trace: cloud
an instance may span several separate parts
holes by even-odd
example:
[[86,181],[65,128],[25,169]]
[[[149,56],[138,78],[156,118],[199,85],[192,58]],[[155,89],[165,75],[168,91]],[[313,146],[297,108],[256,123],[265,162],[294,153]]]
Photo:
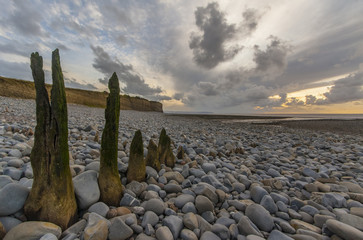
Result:
[[253,60],[256,64],[255,71],[260,72],[268,72],[273,71],[279,73],[277,74],[282,74],[285,69],[287,65],[287,61],[286,57],[291,47],[288,46],[277,37],[271,36],[270,39],[270,44],[266,48],[266,50],[261,50],[259,46],[255,44],[254,51],[254,55]]
[[232,59],[242,48],[241,46],[235,45],[226,48],[226,43],[235,37],[237,30],[235,24],[228,24],[224,13],[220,11],[218,3],[214,2],[209,4],[205,7],[198,7],[195,13],[196,24],[202,34],[192,33],[190,37],[189,47],[193,50],[194,60],[197,64],[205,68],[210,69],[215,67],[220,63]]
[[0,72],[2,76],[7,77],[20,79],[27,80],[33,80],[30,68],[30,63],[20,62],[11,62],[5,61],[0,59]]
[[198,84],[199,92],[204,95],[209,96],[213,96],[218,95],[217,85],[213,83],[209,82],[199,82]]
[[42,15],[37,7],[33,4],[26,1],[18,0],[13,1],[14,6],[14,10],[8,19],[8,22],[12,22],[11,23],[19,33],[28,36],[47,36],[46,32],[44,32],[41,25],[41,21],[43,20]]
[[84,89],[87,90],[97,90],[98,88],[93,85],[88,83],[89,84],[84,84],[79,82],[74,78],[72,78],[64,77],[65,86],[68,88]]
[[246,35],[250,35],[251,33],[257,29],[258,23],[262,16],[263,15],[259,13],[257,9],[251,8],[247,8],[242,14],[243,20],[244,20],[241,26],[241,27],[243,31]]
[[333,87],[331,87],[330,91],[325,93],[324,94],[324,95],[326,99],[322,100],[319,99],[315,102],[318,104],[330,104],[345,103],[357,100],[359,100],[363,99],[363,72],[357,72],[359,73],[352,74],[345,78],[336,81]]
[[175,93],[172,98],[176,100],[182,100],[184,96],[184,93]]
[[305,101],[306,105],[310,105],[315,104],[317,100],[316,96],[312,95],[306,95],[305,97]]
[[105,79],[99,79],[100,83],[104,83],[108,82],[108,78],[112,75],[113,72],[116,72],[120,81],[126,84],[126,86],[122,88],[123,92],[130,94],[135,94],[145,96],[147,97],[159,95],[163,90],[159,87],[154,88],[145,83],[145,79],[136,72],[135,72],[132,65],[126,65],[119,61],[117,58],[113,59],[110,56],[103,48],[99,46],[95,46],[91,45],[91,48],[95,56],[93,66],[97,70],[105,75]]

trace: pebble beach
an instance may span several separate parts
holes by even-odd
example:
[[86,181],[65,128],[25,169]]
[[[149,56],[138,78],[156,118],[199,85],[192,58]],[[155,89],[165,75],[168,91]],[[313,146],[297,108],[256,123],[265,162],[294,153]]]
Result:
[[[70,165],[78,208],[78,222],[65,230],[51,223],[27,221],[22,209],[33,183],[33,172],[30,162],[30,155],[34,140],[35,118],[35,101],[0,97],[0,239],[35,239],[46,240],[103,239],[170,240],[175,239],[192,240],[196,239],[209,240],[231,239],[244,240],[282,240],[294,239],[298,240],[363,239],[363,136],[352,131],[348,132],[295,127],[291,128],[283,125],[259,124],[192,118],[153,112],[121,111],[120,116],[118,158],[118,170],[125,190],[119,206],[109,206],[99,201],[100,195],[97,178],[100,164],[100,141],[104,124],[104,109],[68,104],[68,116]],[[129,148],[135,131],[140,129],[143,135],[145,157],[150,138],[157,144],[161,128],[165,128],[172,141],[173,155],[178,156],[178,148],[183,148],[185,155],[176,159],[176,166],[172,169],[165,166],[158,172],[149,166],[146,170],[147,181],[127,183],[126,176],[129,157]]]

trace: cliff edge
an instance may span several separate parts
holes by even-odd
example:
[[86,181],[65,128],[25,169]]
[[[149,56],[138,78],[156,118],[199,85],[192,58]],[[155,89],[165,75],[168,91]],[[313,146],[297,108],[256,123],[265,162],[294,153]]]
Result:
[[[0,96],[11,97],[15,98],[28,99],[35,99],[35,93],[34,82],[2,77],[0,75]],[[105,108],[106,104],[107,92],[100,92],[70,88],[66,88],[67,103],[72,103],[84,105],[94,107],[98,107]],[[133,97],[126,95],[120,95],[120,109],[125,110],[148,111],[163,112],[162,105],[160,102],[152,101],[138,97]],[[46,84],[47,91],[50,95],[51,84]]]

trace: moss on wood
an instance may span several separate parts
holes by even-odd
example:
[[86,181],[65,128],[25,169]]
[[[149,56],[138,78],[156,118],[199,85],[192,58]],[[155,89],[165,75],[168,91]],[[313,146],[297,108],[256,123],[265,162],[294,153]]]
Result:
[[128,166],[127,177],[127,181],[130,182],[134,180],[140,182],[141,182],[145,180],[146,170],[146,162],[143,155],[143,144],[142,135],[140,130],[136,131],[130,147],[130,154]]
[[110,92],[109,96],[107,98],[107,104],[105,112],[106,123],[102,134],[101,147],[100,174],[99,172],[99,184],[101,195],[101,200],[107,204],[113,206],[118,206],[122,196],[122,186],[118,170],[117,158],[118,148],[118,133],[119,125],[120,103],[120,94],[119,81],[115,72],[110,79],[108,85]]
[[31,154],[31,162],[34,174],[34,180],[32,188],[24,206],[24,210],[25,214],[29,220],[47,221],[57,224],[64,230],[73,223],[76,219],[77,208],[71,174],[69,166],[68,137],[68,130],[67,107],[63,76],[60,61],[58,49],[52,52],[52,71],[53,85],[51,95],[51,103],[49,103],[49,98],[44,82],[43,59],[38,53],[31,53],[31,67],[36,89],[36,116],[37,124],[35,130],[35,134],[34,145]]

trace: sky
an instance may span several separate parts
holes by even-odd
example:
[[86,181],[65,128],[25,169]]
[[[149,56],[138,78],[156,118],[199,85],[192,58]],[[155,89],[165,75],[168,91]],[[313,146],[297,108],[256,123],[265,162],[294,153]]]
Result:
[[0,0],[0,76],[33,81],[30,66],[30,54],[37,51],[43,56],[46,81],[51,83],[51,53],[55,48],[59,48],[66,87],[100,91],[106,91],[108,80],[114,71],[118,74],[122,93],[162,102],[164,111],[204,112],[241,114],[252,113],[363,113],[363,1],[357,0],[263,0],[255,1],[153,0],[128,1],[114,0],[95,1],[69,0],[57,1],[35,0],[31,1],[15,0]]

